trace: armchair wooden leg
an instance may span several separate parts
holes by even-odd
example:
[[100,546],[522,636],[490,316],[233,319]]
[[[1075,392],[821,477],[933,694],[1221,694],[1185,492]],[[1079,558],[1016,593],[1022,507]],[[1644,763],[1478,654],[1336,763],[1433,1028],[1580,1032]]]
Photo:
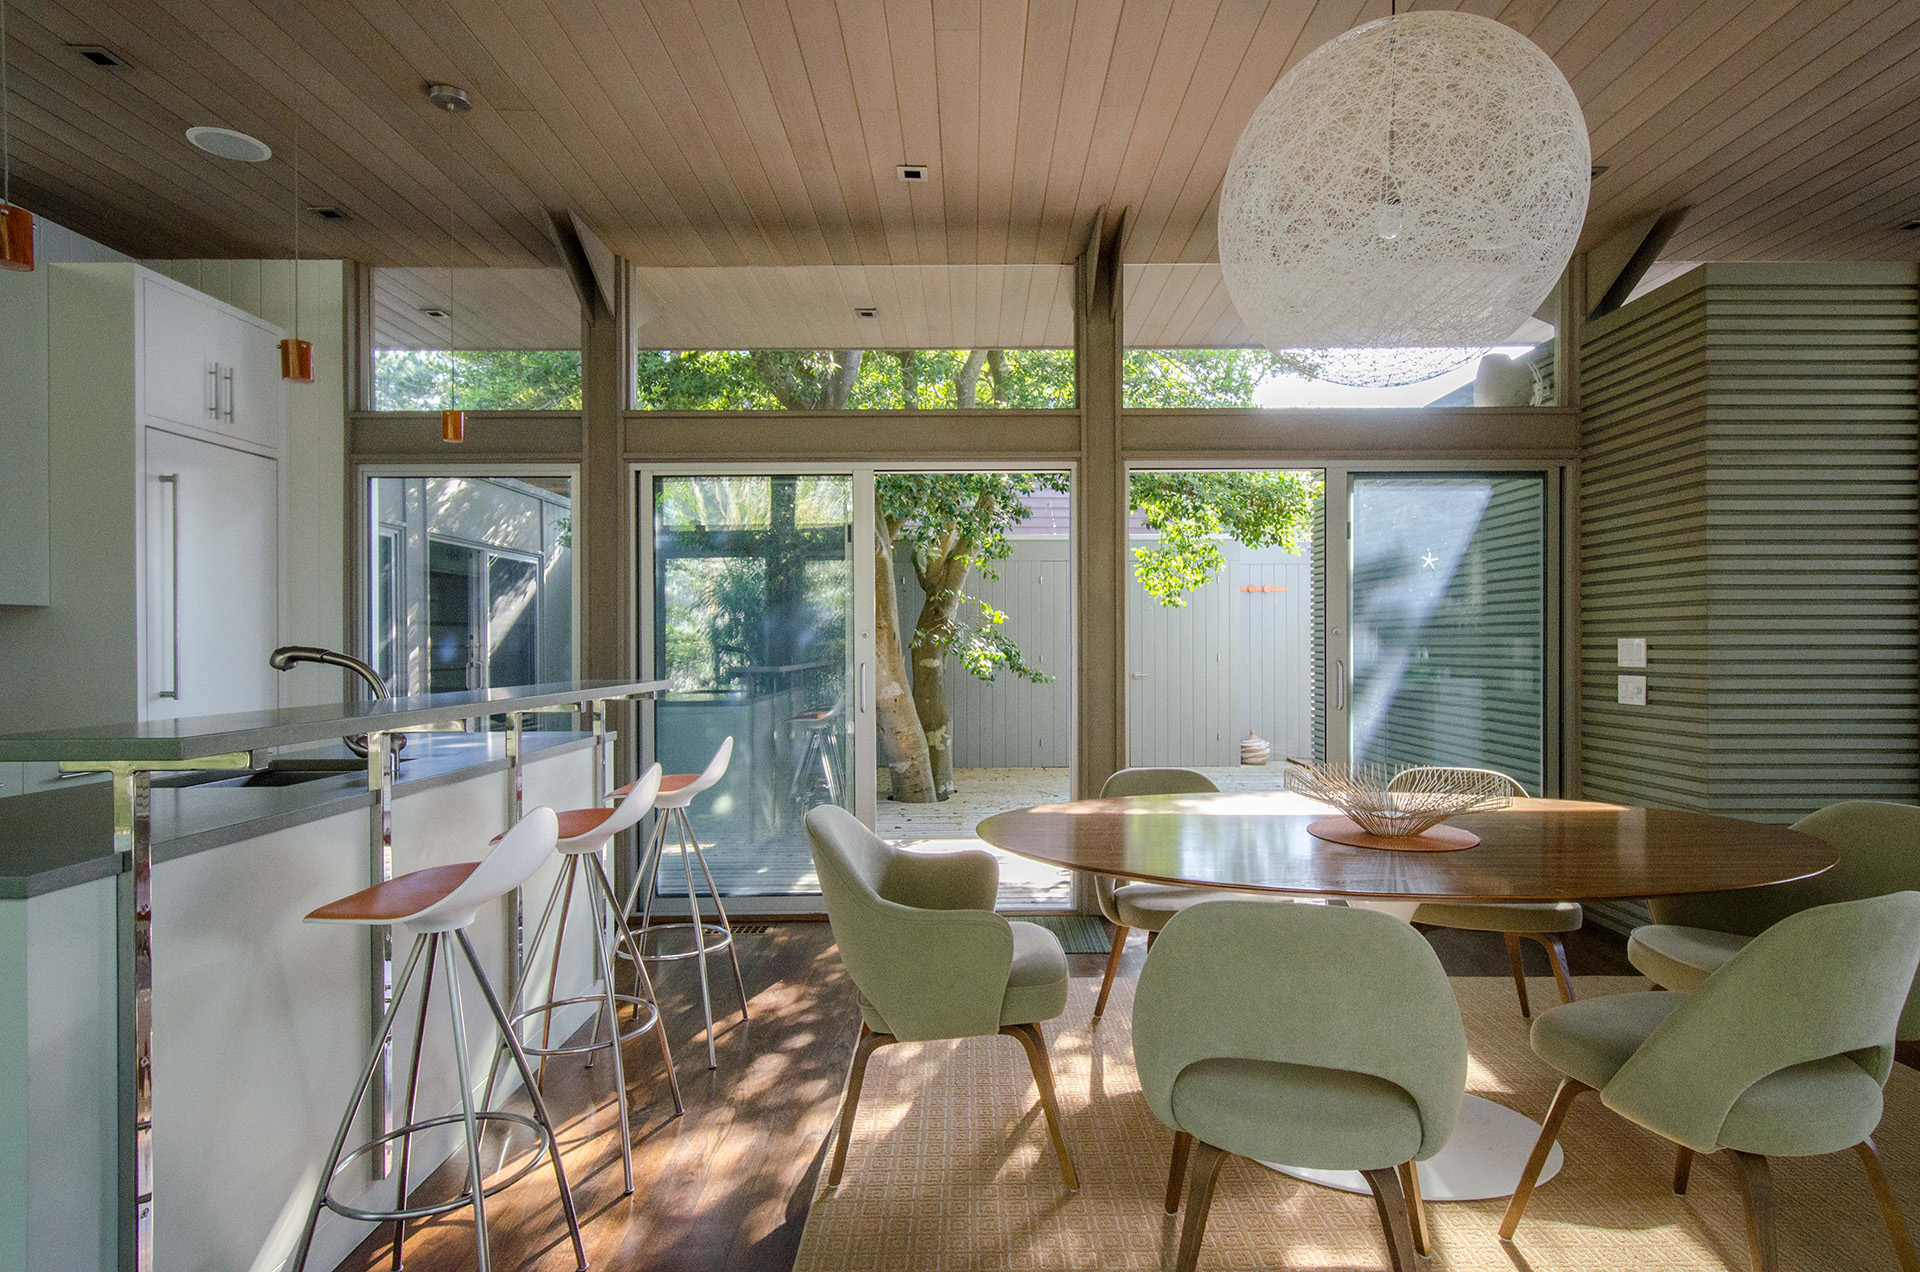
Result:
[[1676,1158],[1672,1181],[1672,1190],[1675,1195],[1684,1196],[1687,1191],[1694,1154],[1692,1150],[1685,1146],[1678,1146],[1676,1154]]
[[1531,1153],[1499,1227],[1499,1235],[1504,1240],[1511,1240],[1572,1103],[1580,1095],[1593,1089],[1571,1078],[1563,1078],[1544,1118],[1540,1135]]
[[1920,1272],[1920,1262],[1897,1201],[1873,1141],[1869,1138],[1856,1145],[1854,1150],[1861,1158],[1898,1260],[1902,1272]]
[[1226,1155],[1223,1150],[1204,1142],[1197,1142],[1193,1158],[1187,1205],[1174,1272],[1194,1272],[1203,1240],[1217,1177]]
[[828,1186],[837,1186],[841,1181],[855,1118],[855,1114],[867,1064],[873,1051],[896,1040],[892,1035],[875,1033],[863,1023],[851,1065],[841,1113],[837,1140],[828,1178]]
[[1429,1258],[1432,1253],[1432,1240],[1422,1197],[1416,1163],[1410,1161],[1402,1164],[1397,1168],[1401,1189],[1405,1197],[1415,1254]]
[[1170,1215],[1177,1213],[1179,1208],[1179,1198],[1194,1140],[1190,1133],[1180,1131],[1175,1134],[1169,1177],[1165,1197],[1165,1212]]
[[1038,1025],[1027,1024],[1003,1027],[1000,1032],[1015,1037],[1025,1048],[1057,1155],[1065,1185],[1071,1191],[1078,1191],[1077,1175],[1066,1144],[1044,1037]]
[[1130,929],[1124,926],[1116,926],[1102,984],[1092,1016],[1096,1020],[1103,1016],[1119,965],[1123,957],[1125,945]]
[[1734,1161],[1746,1216],[1752,1272],[1777,1272],[1776,1244],[1774,1226],[1774,1208],[1769,1165],[1765,1156],[1730,1150]]
[[1392,1272],[1410,1272],[1414,1242],[1410,1227],[1407,1200],[1401,1188],[1401,1174],[1399,1168],[1366,1170],[1362,1172],[1372,1192],[1388,1248]]
[[1527,935],[1546,951],[1550,967],[1554,976],[1562,1003],[1569,1003],[1575,1000],[1563,939],[1556,933],[1535,933]]
[[1157,930],[1149,930],[1146,937],[1147,949],[1150,952],[1159,934]]
[[1521,942],[1519,933],[1505,933],[1505,940],[1509,956],[1512,976],[1515,985],[1521,1012],[1523,1018],[1530,1018],[1530,1009]]

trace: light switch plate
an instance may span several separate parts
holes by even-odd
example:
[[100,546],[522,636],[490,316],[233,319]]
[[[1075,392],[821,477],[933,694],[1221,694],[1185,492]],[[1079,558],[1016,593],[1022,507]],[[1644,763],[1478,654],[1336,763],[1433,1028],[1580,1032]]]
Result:
[[1641,706],[1646,704],[1646,677],[1639,675],[1618,675],[1617,680],[1617,699],[1620,704]]
[[1620,638],[1617,642],[1617,664],[1622,667],[1647,667],[1647,645],[1644,638]]

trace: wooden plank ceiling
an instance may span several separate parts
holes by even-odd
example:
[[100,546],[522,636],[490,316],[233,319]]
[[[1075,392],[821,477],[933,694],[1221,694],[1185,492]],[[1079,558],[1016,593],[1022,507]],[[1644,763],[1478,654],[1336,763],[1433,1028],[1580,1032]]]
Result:
[[[1054,331],[1061,294],[1053,267],[1071,259],[1095,208],[1127,208],[1126,261],[1150,267],[1131,306],[1159,307],[1166,331],[1223,342],[1237,325],[1213,274],[1215,195],[1240,127],[1282,71],[1328,38],[1388,10],[1381,0],[11,0],[15,195],[28,206],[137,257],[281,256],[290,250],[295,127],[302,157],[301,204],[339,207],[347,221],[303,220],[303,250],[383,265],[530,268],[558,264],[548,214],[571,210],[643,270],[645,291],[682,309],[662,330],[722,332],[751,325],[748,307],[806,295],[840,330],[858,293],[893,295],[898,332],[992,333],[1009,344]],[[1911,0],[1465,0],[1534,39],[1567,73],[1585,109],[1597,163],[1590,241],[1653,208],[1693,207],[1666,254],[1677,260],[1915,259],[1919,246],[1920,139],[1920,5]],[[262,137],[277,153],[262,166],[219,162],[189,147],[182,132],[194,124],[224,124]],[[426,102],[427,81],[465,86],[473,112],[449,119]],[[127,65],[98,69],[72,46],[105,45]],[[925,183],[901,181],[899,164],[926,164]],[[945,267],[1006,266],[988,275]]]

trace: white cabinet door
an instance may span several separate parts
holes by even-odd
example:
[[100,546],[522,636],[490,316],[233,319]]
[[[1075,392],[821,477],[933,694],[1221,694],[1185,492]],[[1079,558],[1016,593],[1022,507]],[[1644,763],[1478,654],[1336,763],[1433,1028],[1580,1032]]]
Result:
[[285,405],[284,382],[279,378],[278,329],[237,313],[204,296],[151,276],[140,277],[142,325],[141,409],[150,421],[189,425],[276,450],[283,444]]
[[218,428],[224,405],[223,388],[218,379],[218,337],[212,320],[225,317],[211,306],[153,276],[139,276],[142,339],[141,394],[140,410],[153,419],[205,428]]
[[272,459],[151,428],[145,430],[145,612],[143,625],[146,677],[142,718],[157,719],[269,708],[277,705],[277,676],[266,663],[277,642],[277,465]]
[[278,331],[228,314],[220,314],[226,330],[222,371],[224,418],[215,428],[224,433],[277,451],[283,443],[286,392],[279,371]]

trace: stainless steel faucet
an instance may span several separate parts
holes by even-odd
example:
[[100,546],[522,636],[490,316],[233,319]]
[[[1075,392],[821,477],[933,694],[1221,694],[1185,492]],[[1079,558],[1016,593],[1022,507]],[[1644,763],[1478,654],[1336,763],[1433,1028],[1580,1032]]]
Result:
[[[373,700],[378,701],[392,697],[387,683],[369,664],[349,654],[315,646],[289,645],[277,648],[269,655],[269,664],[275,670],[284,672],[301,663],[313,663],[335,666],[358,675],[365,683]],[[343,744],[363,759],[369,751],[366,735],[342,737]],[[395,754],[404,749],[407,739],[403,733],[393,737],[393,750]]]

